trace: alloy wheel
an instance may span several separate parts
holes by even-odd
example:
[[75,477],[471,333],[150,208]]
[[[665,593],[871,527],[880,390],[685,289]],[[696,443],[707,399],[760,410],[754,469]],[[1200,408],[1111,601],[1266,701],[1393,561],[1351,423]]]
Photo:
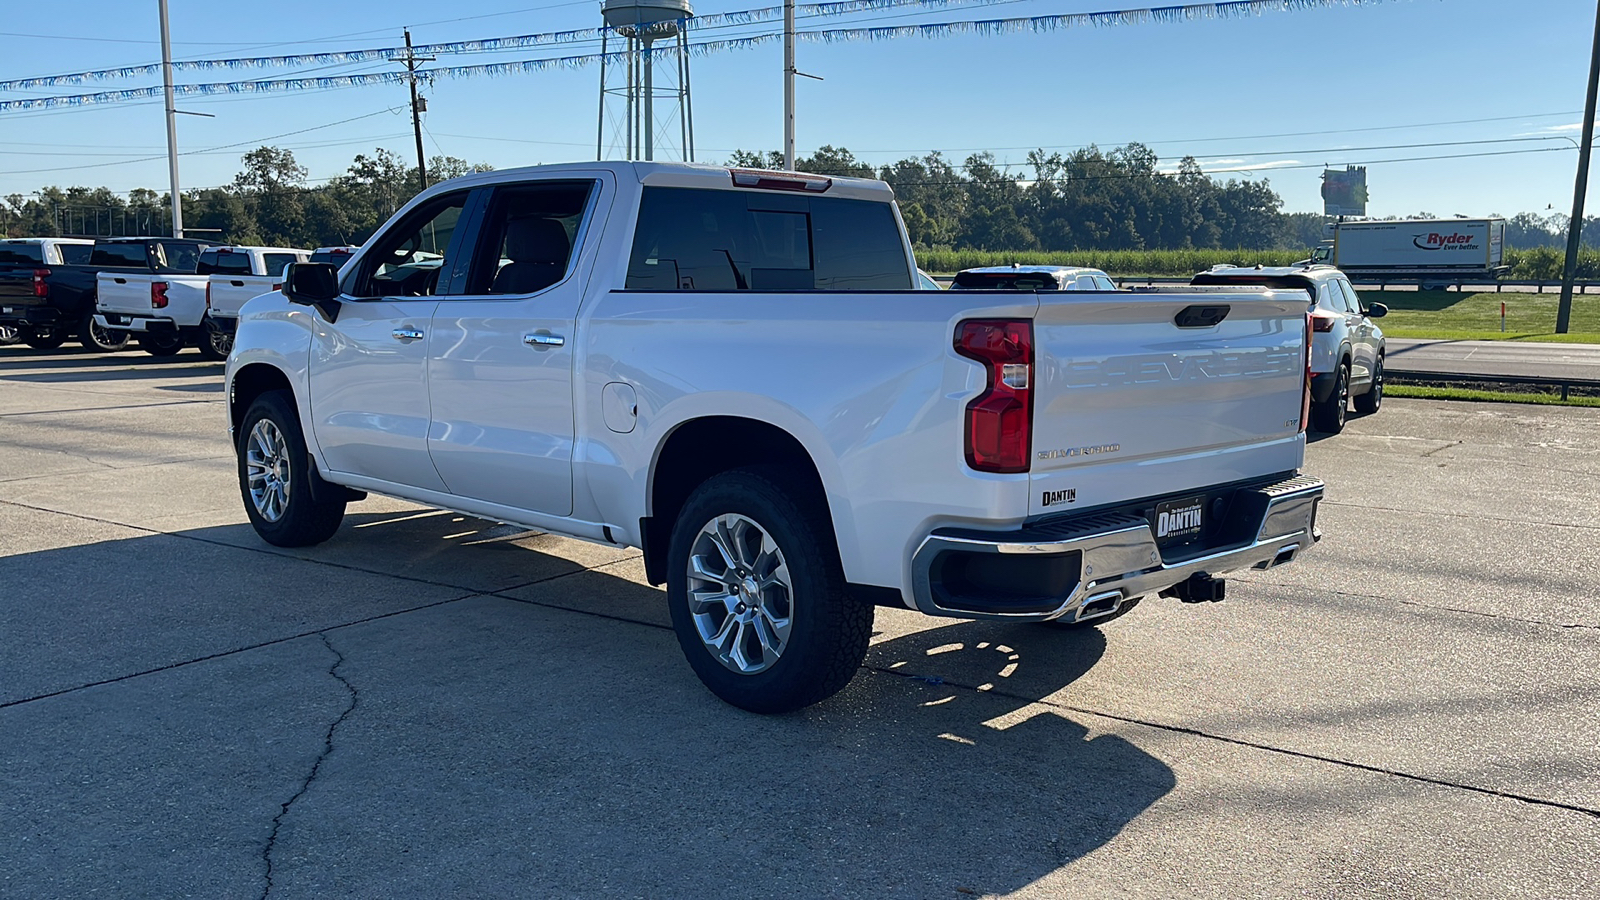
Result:
[[267,522],[278,522],[286,512],[291,485],[291,472],[287,444],[279,428],[269,419],[260,419],[248,435],[246,450],[246,463],[249,493],[256,512]]
[[688,560],[688,605],[697,631],[707,650],[728,670],[752,676],[773,667],[788,645],[793,623],[793,585],[784,555],[766,528],[742,514],[725,514],[706,523],[695,536]]

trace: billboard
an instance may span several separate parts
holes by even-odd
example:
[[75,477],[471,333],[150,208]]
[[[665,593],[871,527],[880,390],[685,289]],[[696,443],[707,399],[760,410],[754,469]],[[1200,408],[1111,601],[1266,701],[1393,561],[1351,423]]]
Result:
[[1324,201],[1325,215],[1365,217],[1368,197],[1366,178],[1366,167],[1349,166],[1344,170],[1325,170],[1322,175],[1321,195]]

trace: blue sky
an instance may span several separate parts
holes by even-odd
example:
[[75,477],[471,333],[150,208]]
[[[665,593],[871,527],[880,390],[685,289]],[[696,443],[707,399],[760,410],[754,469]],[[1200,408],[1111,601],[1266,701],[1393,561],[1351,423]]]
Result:
[[[958,162],[973,150],[991,149],[1001,161],[1023,163],[1028,149],[1148,142],[1166,162],[1193,153],[1207,170],[1251,169],[1230,177],[1269,178],[1290,211],[1319,209],[1319,166],[1369,162],[1370,215],[1569,211],[1595,6],[1578,0],[1398,0],[1226,20],[1076,29],[1048,33],[799,45],[798,68],[826,79],[799,81],[798,143],[803,154],[826,142],[877,164],[938,148]],[[597,0],[477,0],[465,3],[280,0],[259,5],[170,0],[175,57],[214,58],[393,46],[408,25],[419,43],[585,28],[600,23]],[[182,157],[184,189],[228,183],[244,151],[262,142],[291,147],[314,181],[341,174],[355,154],[381,146],[414,158],[405,86],[390,85],[290,94],[181,99],[178,108],[216,115],[178,119],[180,150],[224,149]],[[506,167],[594,158],[599,70],[591,67],[500,77],[438,81],[427,87],[426,150]],[[0,194],[27,193],[47,184],[167,189],[164,119],[157,101],[40,112],[0,112]],[[0,80],[160,61],[156,0],[53,0],[49,3],[9,3],[0,21]],[[778,149],[782,141],[781,43],[695,58],[691,71],[699,159],[722,162],[733,149]],[[972,20],[1132,8],[1130,0],[1013,0],[993,5],[867,13],[800,24],[812,28]],[[445,57],[441,66],[594,52],[584,45]],[[160,85],[149,77],[63,88],[0,92],[0,100]],[[180,81],[232,81],[302,73],[260,69],[180,73]],[[772,0],[702,0],[700,15],[769,5]],[[317,75],[394,69],[379,61],[319,69]],[[1508,151],[1516,154],[1402,162],[1374,161]],[[723,30],[732,35],[777,31],[773,23]]]

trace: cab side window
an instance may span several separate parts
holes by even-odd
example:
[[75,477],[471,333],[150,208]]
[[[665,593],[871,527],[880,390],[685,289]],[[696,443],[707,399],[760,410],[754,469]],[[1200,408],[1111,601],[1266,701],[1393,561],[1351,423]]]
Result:
[[346,282],[345,293],[360,298],[433,296],[440,290],[440,275],[468,196],[466,191],[439,197],[416,209],[395,227],[379,237],[359,268]]
[[468,295],[524,295],[539,292],[565,279],[576,251],[576,240],[596,182],[586,180],[538,182],[497,188],[484,218],[465,291]]

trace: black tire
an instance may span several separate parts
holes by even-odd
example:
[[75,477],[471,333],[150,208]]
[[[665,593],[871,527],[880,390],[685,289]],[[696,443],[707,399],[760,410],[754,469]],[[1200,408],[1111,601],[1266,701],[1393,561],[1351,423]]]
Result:
[[[311,482],[317,477],[307,451],[292,394],[286,390],[265,392],[252,403],[239,425],[236,452],[241,497],[252,526],[261,538],[274,546],[299,547],[323,543],[335,533],[342,521],[347,503],[345,499],[332,500],[313,498]],[[259,474],[272,473],[272,482],[283,484],[276,507],[261,508],[252,494],[251,474],[253,469]],[[276,435],[282,454],[262,454],[256,440],[258,424],[268,423],[264,436]],[[340,496],[338,487],[329,485],[323,494]]]
[[1372,381],[1367,393],[1354,397],[1354,405],[1356,410],[1363,415],[1370,415],[1378,412],[1382,405],[1384,387],[1383,376],[1384,359],[1380,354],[1377,358],[1374,368]]
[[34,349],[49,350],[59,348],[66,341],[66,336],[59,328],[51,327],[27,326],[21,331],[22,341]]
[[202,332],[197,345],[201,355],[208,360],[219,361],[226,361],[231,351],[234,340],[234,334],[220,327],[212,320],[208,318],[202,323]]
[[98,352],[117,352],[125,349],[130,341],[130,333],[124,330],[99,327],[92,314],[81,321],[78,333],[78,338],[83,347],[87,350]]
[[1312,426],[1314,430],[1329,434],[1337,434],[1341,432],[1346,422],[1349,402],[1349,385],[1350,369],[1348,361],[1342,361],[1339,366],[1336,383],[1327,399],[1314,405],[1312,411]]
[[1080,622],[1061,620],[1038,623],[1054,630],[1064,630],[1069,631],[1091,629],[1111,622],[1127,614],[1141,602],[1142,597],[1136,597],[1127,601],[1113,614]]
[[155,357],[169,357],[177,354],[184,347],[184,342],[181,336],[174,334],[162,334],[144,333],[139,335],[137,339],[140,348]]
[[[755,713],[772,714],[794,711],[822,701],[840,690],[850,681],[866,656],[875,608],[848,593],[825,504],[799,482],[776,467],[755,467],[726,472],[708,479],[691,494],[674,523],[668,555],[668,598],[674,630],[690,666],[712,693],[732,705]],[[740,672],[714,655],[690,605],[690,558],[712,538],[702,530],[736,517],[746,520],[774,543],[778,555],[764,558],[781,560],[788,585],[761,588],[759,602],[720,610],[716,604],[740,602],[735,597],[749,597],[749,588],[730,587],[721,599],[704,606],[699,622],[719,625],[731,636],[726,645],[760,649],[761,628],[753,620],[748,629],[727,622],[738,619],[735,610],[755,619],[757,609],[788,613],[787,639],[760,671]],[[729,582],[752,585],[777,572],[761,573],[722,565]],[[701,578],[696,583],[719,584],[720,580]],[[766,634],[776,634],[769,623]],[[741,582],[738,572],[749,573]]]

